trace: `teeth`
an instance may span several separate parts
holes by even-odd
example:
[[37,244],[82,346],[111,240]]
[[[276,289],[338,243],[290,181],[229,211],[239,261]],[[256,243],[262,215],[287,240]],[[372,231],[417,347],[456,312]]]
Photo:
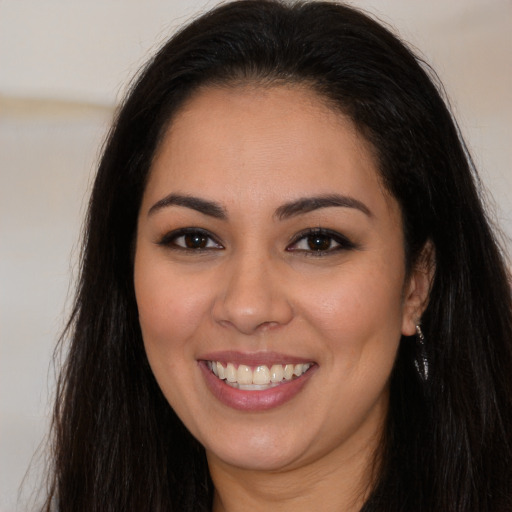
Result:
[[291,380],[293,376],[294,370],[294,365],[291,365],[289,364],[284,367],[284,379],[287,380]]
[[[226,377],[224,368],[220,362],[215,362],[217,363],[212,363],[212,365],[214,368],[214,373],[221,379],[225,379]],[[216,372],[215,373],[215,368],[218,371]]]
[[277,382],[272,384],[264,385],[253,384],[243,385],[242,384],[238,385],[238,389],[244,390],[255,391],[259,391],[269,389],[269,388],[278,386]]
[[256,385],[265,385],[270,384],[270,372],[267,366],[259,366],[254,370],[252,378],[252,383]]
[[302,375],[311,367],[312,363],[300,364],[285,364],[287,365],[276,364],[269,367],[265,365],[259,365],[253,369],[249,366],[241,364],[237,367],[232,363],[227,363],[225,367],[221,362],[215,361],[209,361],[208,366],[211,370],[219,379],[224,380],[233,387],[246,390],[260,390],[269,388]]
[[283,380],[284,374],[284,369],[282,365],[273,365],[270,370],[270,379],[272,383],[280,382]]
[[252,384],[253,377],[253,373],[250,367],[249,367],[245,365],[239,365],[237,372],[237,380],[240,385],[247,384]]
[[232,363],[228,363],[226,368],[225,375],[225,379],[229,382],[236,382],[237,380],[237,371]]

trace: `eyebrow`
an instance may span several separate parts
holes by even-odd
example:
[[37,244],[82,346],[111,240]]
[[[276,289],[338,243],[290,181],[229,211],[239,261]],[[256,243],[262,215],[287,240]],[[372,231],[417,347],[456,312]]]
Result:
[[[317,196],[300,198],[296,200],[286,203],[278,208],[274,213],[274,217],[280,220],[283,220],[319,209],[330,207],[340,207],[357,209],[371,218],[373,215],[369,208],[362,202],[352,197],[338,194],[329,194]],[[148,210],[148,216],[152,215],[162,209],[171,206],[180,206],[192,209],[204,214],[225,221],[228,217],[226,210],[219,203],[193,196],[172,193],[157,202]]]
[[338,194],[330,194],[318,196],[300,198],[280,206],[273,215],[280,220],[284,220],[291,217],[313,211],[318,209],[330,207],[340,207],[357,209],[369,217],[372,217],[373,215],[369,208],[362,202],[352,197]]
[[209,216],[223,220],[227,219],[227,214],[224,208],[215,202],[192,196],[171,193],[154,204],[148,211],[148,216],[152,215],[162,209],[171,206],[180,206],[192,209]]

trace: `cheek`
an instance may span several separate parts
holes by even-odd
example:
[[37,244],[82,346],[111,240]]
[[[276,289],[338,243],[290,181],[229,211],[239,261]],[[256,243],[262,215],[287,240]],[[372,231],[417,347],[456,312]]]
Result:
[[303,302],[301,308],[309,318],[309,323],[316,326],[324,337],[331,341],[331,349],[352,354],[351,361],[357,360],[366,348],[394,349],[400,338],[402,314],[402,276],[396,273],[386,272],[386,268],[381,269],[370,266],[359,269],[351,269],[344,271],[336,277],[316,282],[314,288],[309,285],[307,294],[303,294]]
[[180,344],[184,342],[191,336],[200,320],[201,312],[204,308],[199,296],[187,297],[185,293],[178,298],[172,290],[174,286],[170,285],[163,290],[158,290],[154,288],[146,289],[141,289],[137,296],[137,301],[139,313],[139,320],[145,341],[160,342],[168,344]]
[[326,279],[324,283],[317,283],[313,289],[307,294],[307,299],[310,305],[308,309],[315,314],[319,323],[327,329],[332,329],[353,326],[371,325],[378,319],[385,324],[387,320],[401,319],[402,305],[402,282],[400,278],[390,279],[383,273],[375,272],[371,270],[355,271],[336,279]]
[[195,353],[198,337],[197,333],[201,325],[208,316],[209,306],[209,298],[205,293],[206,287],[198,285],[196,281],[176,272],[171,271],[170,266],[159,261],[143,260],[140,256],[135,262],[134,280],[139,319],[146,354],[153,373],[169,404],[177,411],[189,410],[187,404],[190,399],[190,384],[194,378],[194,366],[189,364]]
[[159,264],[143,263],[136,260],[134,278],[136,298],[141,328],[145,345],[148,353],[154,350],[158,351],[160,356],[182,351],[184,346],[192,350],[194,346],[186,342],[191,339],[198,328],[210,316],[211,300],[208,291],[211,287],[200,279],[190,279],[185,275],[172,271],[172,267]]

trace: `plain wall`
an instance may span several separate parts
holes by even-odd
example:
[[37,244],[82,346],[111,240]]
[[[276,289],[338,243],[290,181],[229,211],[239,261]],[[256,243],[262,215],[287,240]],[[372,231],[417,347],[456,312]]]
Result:
[[[115,106],[133,73],[173,30],[197,12],[215,5],[216,1],[138,0],[44,0],[0,0],[0,473],[0,511],[28,510],[27,497],[44,471],[44,456],[32,457],[47,431],[54,374],[51,363],[54,346],[63,326],[73,292],[72,280],[78,255],[79,233],[90,183],[101,144]],[[496,216],[508,236],[512,238],[512,159],[510,126],[512,118],[512,2],[508,0],[363,0],[350,3],[367,9],[397,28],[405,40],[416,46],[437,71],[444,84],[486,186],[494,198]],[[33,468],[25,486],[26,492],[16,509],[18,488],[32,459]]]

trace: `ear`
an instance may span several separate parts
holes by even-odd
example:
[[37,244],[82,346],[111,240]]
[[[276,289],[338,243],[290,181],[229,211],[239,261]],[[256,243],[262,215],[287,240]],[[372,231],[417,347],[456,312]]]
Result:
[[416,327],[420,322],[421,317],[428,304],[431,288],[435,273],[435,250],[432,241],[428,240],[423,248],[411,272],[407,282],[405,283],[404,292],[402,323],[402,334],[406,336],[411,336],[416,334]]

